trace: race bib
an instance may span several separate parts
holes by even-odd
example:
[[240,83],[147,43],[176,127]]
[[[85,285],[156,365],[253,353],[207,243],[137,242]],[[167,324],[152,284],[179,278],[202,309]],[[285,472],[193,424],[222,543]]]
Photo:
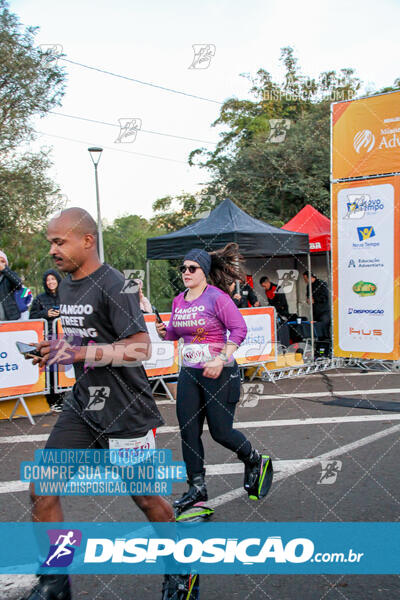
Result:
[[147,432],[147,435],[137,438],[109,438],[109,449],[124,449],[147,450],[154,450],[156,446],[155,445],[155,435],[152,429]]
[[212,358],[208,344],[188,344],[184,346],[182,352],[182,358],[186,364],[195,364],[207,362],[212,360]]

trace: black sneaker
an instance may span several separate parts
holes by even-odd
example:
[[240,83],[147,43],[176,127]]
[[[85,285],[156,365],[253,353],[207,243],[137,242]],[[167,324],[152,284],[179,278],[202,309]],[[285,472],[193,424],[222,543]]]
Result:
[[170,575],[166,574],[164,578],[162,589],[162,600],[199,600],[200,596],[199,587],[199,574],[179,575]]
[[244,488],[247,492],[250,499],[253,500],[257,500],[262,497],[265,497],[271,487],[273,476],[273,470],[272,461],[268,455],[260,455],[254,448],[245,462]]
[[57,413],[61,413],[63,409],[63,407],[62,403],[57,402],[52,405],[51,404],[50,410],[53,412]]
[[24,597],[22,600],[72,600],[70,585],[68,575],[49,575],[41,574],[39,576],[39,580],[35,587],[30,591],[29,595]]
[[173,505],[178,514],[183,511],[193,506],[208,500],[208,495],[206,486],[204,473],[201,473],[194,475],[188,479],[189,489],[182,497],[174,501]]

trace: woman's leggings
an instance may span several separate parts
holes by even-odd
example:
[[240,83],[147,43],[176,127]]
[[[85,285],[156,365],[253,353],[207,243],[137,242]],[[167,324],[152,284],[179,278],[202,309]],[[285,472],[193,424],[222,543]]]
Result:
[[251,453],[251,444],[243,434],[233,428],[233,421],[235,409],[240,396],[240,377],[238,367],[236,363],[232,366],[224,366],[220,376],[216,379],[204,377],[202,368],[183,367],[179,375],[177,393],[177,415],[181,433],[183,457],[186,465],[188,477],[204,472],[204,448],[201,438],[203,430],[203,425],[206,418],[212,438],[220,444],[236,453],[242,461]]

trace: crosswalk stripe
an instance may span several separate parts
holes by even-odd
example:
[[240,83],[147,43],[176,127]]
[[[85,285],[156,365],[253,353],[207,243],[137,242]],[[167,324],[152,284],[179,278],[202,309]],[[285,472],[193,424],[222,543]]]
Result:
[[[260,421],[251,421],[235,422],[234,425],[236,429],[248,429],[270,427],[283,427],[303,425],[316,425],[318,424],[325,425],[341,423],[392,421],[400,420],[400,411],[399,413],[364,415],[356,415],[332,417],[288,419],[276,419]],[[30,443],[47,441],[49,434],[43,434],[33,435],[28,434],[17,436],[8,436],[0,437],[0,444]],[[164,426],[157,429],[157,434],[175,433],[179,432],[179,426]],[[204,425],[204,430],[208,430],[208,426]]]

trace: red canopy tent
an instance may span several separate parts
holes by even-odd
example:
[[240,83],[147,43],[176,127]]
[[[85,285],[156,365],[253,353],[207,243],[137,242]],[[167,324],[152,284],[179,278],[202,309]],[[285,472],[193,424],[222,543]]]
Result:
[[309,235],[310,252],[326,252],[331,250],[331,234],[330,219],[326,217],[313,207],[311,205],[307,204],[289,222],[282,227],[283,229],[295,232],[304,233]]

